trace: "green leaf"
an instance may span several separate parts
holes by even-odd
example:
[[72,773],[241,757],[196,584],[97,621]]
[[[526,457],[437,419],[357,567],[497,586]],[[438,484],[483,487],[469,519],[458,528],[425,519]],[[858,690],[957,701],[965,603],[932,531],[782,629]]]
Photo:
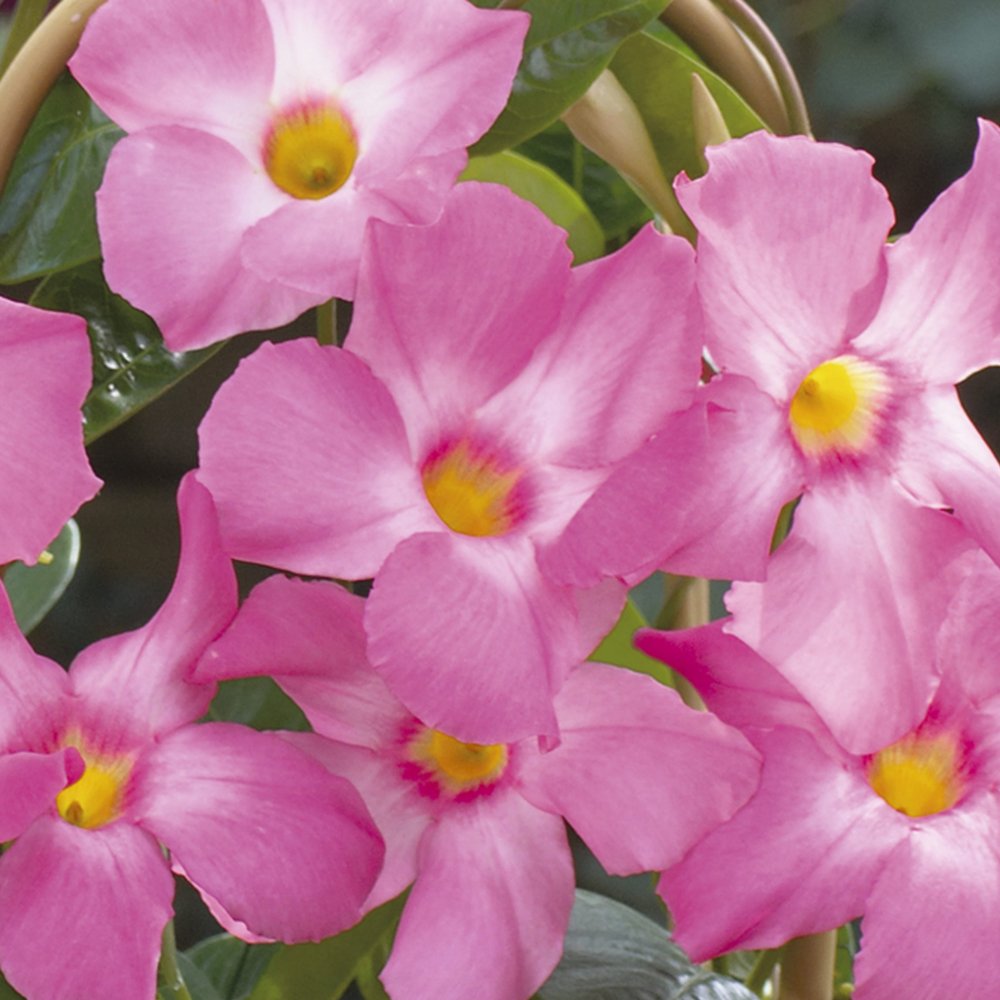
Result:
[[666,930],[626,905],[594,893],[577,889],[562,960],[539,992],[540,1000],[758,1000],[743,984],[693,965],[681,949],[672,942]]
[[568,243],[577,264],[600,257],[603,253],[605,244],[604,235],[600,225],[579,194],[548,167],[515,152],[506,151],[492,155],[473,157],[459,180],[476,180],[503,184],[521,197],[533,203],[568,234]]
[[80,553],[80,533],[76,522],[70,519],[46,550],[51,559],[28,566],[21,562],[12,563],[7,569],[3,580],[12,604],[17,624],[25,636],[41,621],[62,595],[76,571]]
[[[183,952],[177,955],[177,966],[187,991],[193,1000],[225,1000],[202,970]],[[161,986],[156,995],[157,1000],[165,1000],[168,996],[172,1000],[176,997],[176,990]]]
[[200,942],[178,957],[186,962],[181,972],[190,986],[188,971],[192,964],[197,969],[201,977],[209,983],[220,1000],[244,1000],[249,997],[254,987],[276,952],[282,946],[275,944],[263,944],[251,945],[222,932]]
[[576,0],[572,3],[554,3],[550,0],[528,0],[523,9],[533,15],[525,43],[525,52],[513,84],[511,98],[492,128],[472,149],[475,154],[489,154],[516,145],[549,125],[586,92],[590,85],[607,65],[623,40],[641,29],[665,8],[668,0]]
[[78,314],[87,320],[93,355],[94,384],[83,406],[86,441],[90,443],[126,420],[212,356],[223,344],[217,344],[201,350],[178,353],[167,350],[154,321],[108,289],[98,263],[94,261],[73,270],[50,276],[36,290],[30,302],[35,306]]
[[691,76],[695,71],[700,75],[717,103],[733,137],[764,128],[763,122],[732,88],[695,58],[680,40],[666,40],[668,34],[665,29],[654,38],[646,34],[634,35],[619,48],[610,67],[637,107],[649,132],[660,163],[667,177],[672,178],[682,170],[694,177],[702,172],[693,133],[691,99]]
[[668,686],[673,686],[673,680],[669,669],[661,662],[648,656],[635,648],[631,642],[636,629],[649,625],[631,598],[629,598],[618,621],[612,630],[602,641],[588,659],[620,666],[647,675]]
[[370,913],[356,927],[321,942],[283,947],[276,953],[250,996],[251,1000],[338,1000],[354,979],[359,968],[369,953],[385,944],[394,934],[407,894],[403,893]]
[[36,278],[97,258],[100,251],[96,227],[94,195],[100,183],[111,148],[124,133],[109,121],[68,74],[64,74],[44,101],[19,150],[0,204],[0,283],[12,284]]
[[307,731],[309,727],[307,720],[299,707],[268,677],[250,677],[221,683],[210,709],[210,716],[213,720],[236,722],[259,730],[276,729],[299,731]]

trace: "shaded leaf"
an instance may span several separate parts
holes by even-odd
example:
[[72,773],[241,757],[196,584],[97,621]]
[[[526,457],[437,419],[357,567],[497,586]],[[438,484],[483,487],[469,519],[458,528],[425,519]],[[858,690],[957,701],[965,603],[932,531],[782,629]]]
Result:
[[3,582],[10,598],[19,628],[26,635],[41,621],[62,595],[76,571],[80,553],[80,534],[76,521],[70,520],[46,550],[51,559],[41,560],[33,566],[28,566],[21,562],[12,563],[4,573]]
[[[177,966],[186,988],[193,1000],[225,1000],[202,970],[183,952],[177,955]],[[165,1000],[168,996],[172,1000],[177,996],[175,991],[161,987],[157,994],[157,1000]]]
[[67,73],[63,75],[44,101],[19,150],[0,204],[0,283],[10,284],[29,280],[97,258],[100,252],[96,226],[94,195],[101,181],[109,152],[124,133],[105,116]]
[[539,992],[540,1000],[756,1000],[756,996],[740,983],[693,965],[681,949],[674,944],[664,929],[626,905],[597,894],[577,889],[562,960]]
[[[276,944],[249,944],[227,934],[223,933],[203,940],[187,950],[183,957],[193,964],[210,984],[220,1000],[244,1000],[249,997],[255,985],[280,945]],[[184,973],[187,980],[186,967]]]
[[668,686],[674,686],[670,670],[661,662],[641,652],[633,646],[632,639],[637,629],[649,625],[632,599],[629,597],[617,623],[611,631],[601,642],[588,659],[621,666],[634,671],[648,675]]
[[89,443],[125,421],[211,357],[223,344],[218,344],[196,351],[176,353],[167,349],[153,320],[110,291],[104,280],[99,264],[95,260],[72,270],[50,276],[36,290],[31,299],[32,305],[82,315],[87,321],[93,356],[94,382],[83,408],[86,439]]
[[303,712],[280,688],[270,677],[252,677],[222,682],[210,709],[210,717],[215,721],[226,721],[238,723],[260,730],[277,729],[299,731],[307,731],[309,726]]
[[552,123],[587,90],[592,82],[607,65],[623,40],[641,29],[665,8],[667,0],[576,0],[572,3],[554,3],[549,0],[530,0],[522,8],[533,16],[525,43],[525,52],[513,84],[511,98],[492,128],[473,148],[474,154],[489,154],[516,145]]
[[595,259],[603,255],[605,240],[600,224],[577,192],[551,169],[533,160],[512,151],[504,151],[496,154],[471,158],[460,179],[492,182],[505,185],[516,194],[540,208],[555,224],[566,230],[570,247],[576,264]]

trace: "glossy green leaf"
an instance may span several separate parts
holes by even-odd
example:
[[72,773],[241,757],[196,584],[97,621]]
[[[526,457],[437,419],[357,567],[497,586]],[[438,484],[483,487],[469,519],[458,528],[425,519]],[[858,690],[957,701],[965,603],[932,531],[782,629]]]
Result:
[[190,982],[188,971],[192,964],[203,979],[208,982],[219,1000],[244,1000],[249,997],[254,987],[276,952],[282,946],[275,944],[263,944],[251,945],[229,935],[222,933],[206,939],[191,947],[179,959],[186,960],[182,970],[186,981]]
[[403,893],[370,913],[356,926],[341,934],[318,943],[309,943],[284,947],[275,954],[250,996],[251,1000],[338,1000],[354,979],[360,966],[368,954],[384,945],[394,934],[407,894]]
[[[186,989],[192,1000],[226,1000],[223,996],[217,991],[211,981],[199,967],[186,955],[186,954],[180,953],[177,957],[177,966]],[[156,995],[157,1000],[177,1000],[178,990],[160,985]]]
[[68,74],[64,74],[44,101],[19,150],[0,203],[0,283],[12,284],[36,278],[97,258],[100,251],[96,227],[94,194],[99,186],[110,150],[123,134],[96,106]]
[[268,677],[252,677],[222,683],[210,709],[210,716],[213,720],[235,722],[260,730],[273,729],[304,731],[309,729],[308,723],[300,708]]
[[663,29],[655,38],[646,34],[634,35],[619,48],[610,67],[636,105],[648,130],[665,175],[670,179],[683,170],[693,177],[702,173],[692,126],[691,77],[696,72],[701,76],[722,112],[731,135],[738,136],[763,128],[763,122],[731,87],[690,54],[686,46]]
[[516,152],[505,151],[494,155],[473,157],[459,180],[475,180],[503,184],[521,197],[537,206],[557,225],[566,230],[570,247],[576,264],[598,258],[603,254],[605,245],[604,235],[600,225],[579,194],[551,169]]
[[669,670],[664,664],[639,651],[633,646],[632,639],[637,629],[649,625],[631,598],[627,601],[619,620],[611,631],[601,642],[589,658],[590,660],[617,665],[650,676],[668,686],[673,686],[673,681]]
[[178,353],[166,349],[154,321],[108,289],[98,263],[93,261],[75,269],[50,276],[36,290],[31,300],[34,306],[79,314],[87,320],[93,355],[94,383],[84,405],[85,435],[88,443],[122,423],[212,356],[223,345],[219,344],[200,350]]
[[17,623],[23,634],[27,634],[41,621],[62,595],[76,571],[80,553],[80,534],[76,521],[70,520],[46,550],[48,554],[31,567],[19,562],[11,563],[4,575],[4,585],[9,595]]
[[562,960],[539,992],[540,1000],[756,1000],[756,996],[740,983],[692,964],[682,950],[673,943],[665,929],[626,905],[598,894],[577,889]]
[[576,0],[572,3],[554,3],[550,0],[530,0],[522,8],[533,16],[525,44],[525,53],[514,81],[511,98],[492,128],[473,148],[475,154],[489,154],[516,145],[548,126],[585,93],[593,81],[607,65],[622,41],[641,29],[665,8],[667,0]]

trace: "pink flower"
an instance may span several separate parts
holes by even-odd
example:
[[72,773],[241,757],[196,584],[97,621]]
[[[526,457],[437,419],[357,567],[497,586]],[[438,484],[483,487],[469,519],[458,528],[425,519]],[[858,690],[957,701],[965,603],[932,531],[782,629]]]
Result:
[[195,660],[231,619],[237,602],[232,568],[219,547],[210,497],[190,476],[181,485],[182,554],[175,586],[159,612],[144,628],[97,642],[79,655],[68,672],[33,652],[18,631],[5,598],[0,599],[0,679],[5,689],[0,728],[0,838],[14,841],[0,857],[0,966],[10,983],[34,1000],[98,994],[111,1000],[154,996],[161,935],[171,914],[172,866],[256,933],[285,940],[319,939],[353,924],[379,870],[382,843],[356,791],[277,736],[229,724],[191,725],[208,708],[215,686],[190,680]]
[[691,288],[692,254],[684,241],[646,229],[615,255],[570,271],[564,233],[503,187],[459,185],[439,222],[424,228],[372,224],[362,263],[352,329],[343,350],[304,341],[264,346],[220,389],[201,427],[201,477],[217,501],[225,544],[232,555],[309,575],[376,580],[364,614],[372,663],[398,698],[423,720],[462,739],[491,742],[556,731],[551,699],[569,668],[588,654],[619,612],[623,591],[614,581],[583,591],[553,582],[539,567],[535,552],[553,541],[618,461],[641,444],[669,411],[688,406],[700,372]]
[[466,159],[465,148],[484,133],[506,102],[529,19],[523,12],[480,11],[463,0],[433,0],[412,5],[395,0],[190,0],[110,0],[91,18],[70,68],[98,104],[130,134],[114,148],[98,198],[98,220],[108,284],[157,320],[167,344],[177,351],[205,345],[241,331],[284,325],[306,308],[334,297],[353,297],[363,230],[369,217],[402,224],[432,222]]
[[596,663],[574,668],[554,701],[563,742],[543,754],[536,739],[490,744],[467,743],[422,723],[400,704],[365,660],[362,600],[331,583],[294,580],[275,576],[256,587],[231,626],[198,664],[197,676],[211,679],[269,673],[304,708],[317,734],[287,736],[358,785],[387,840],[386,865],[366,905],[372,908],[413,884],[382,980],[395,1000],[466,998],[519,1000],[532,994],[557,963],[569,917],[574,881],[563,818],[573,826],[609,871],[620,874],[654,868],[664,857],[676,861],[705,831],[732,814],[755,787],[759,762],[744,741],[713,717],[684,708],[674,692],[641,675]]
[[[832,734],[809,703],[748,647],[715,624],[681,633],[640,631],[636,645],[687,674],[719,717],[744,732],[765,758],[759,790],[730,821],[708,835],[678,864],[663,873],[660,889],[676,922],[676,937],[696,962],[735,948],[767,948],[862,917],[862,949],[856,961],[857,1000],[934,1000],[946,996],[991,1000],[1000,981],[1000,954],[995,946],[1000,927],[1000,647],[994,622],[1000,595],[1000,571],[980,551],[965,557],[966,576],[936,637],[936,674],[941,680],[930,702],[910,711],[907,731],[900,737],[893,726],[873,722],[870,753],[853,753]],[[863,666],[874,677],[884,664],[872,660]],[[853,694],[856,705],[872,695],[862,688]]]
[[4,400],[3,423],[0,433],[0,475],[4,484],[0,495],[0,565],[17,559],[32,563],[84,501],[91,499],[102,485],[89,468],[83,442],[81,407],[91,384],[91,358],[85,323],[80,317],[50,312],[0,298],[0,394]]

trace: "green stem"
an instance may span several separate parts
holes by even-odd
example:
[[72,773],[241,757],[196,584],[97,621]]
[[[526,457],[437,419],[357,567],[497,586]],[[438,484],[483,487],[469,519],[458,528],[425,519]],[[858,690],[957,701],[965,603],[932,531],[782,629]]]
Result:
[[[665,585],[666,594],[664,604],[656,619],[655,627],[663,629],[682,629],[704,624],[710,620],[709,603],[709,582],[704,579],[667,575]],[[705,704],[692,684],[681,674],[673,672],[675,690],[687,706],[699,710],[704,710]]]
[[184,981],[178,964],[175,932],[173,920],[170,920],[164,930],[159,968],[159,976],[161,984],[160,992],[166,1000],[194,1000]]
[[763,989],[771,977],[780,955],[780,950],[772,949],[761,952],[745,981],[746,988],[759,995],[763,995]]
[[338,344],[337,332],[336,299],[320,304],[316,309],[316,337],[319,344],[327,346]]
[[0,76],[4,72],[13,60],[17,53],[44,18],[48,7],[48,0],[19,0],[14,13],[5,45],[0,60]]
[[780,983],[777,1000],[832,1000],[837,932],[834,930],[794,939],[786,944],[782,950],[780,965]]

